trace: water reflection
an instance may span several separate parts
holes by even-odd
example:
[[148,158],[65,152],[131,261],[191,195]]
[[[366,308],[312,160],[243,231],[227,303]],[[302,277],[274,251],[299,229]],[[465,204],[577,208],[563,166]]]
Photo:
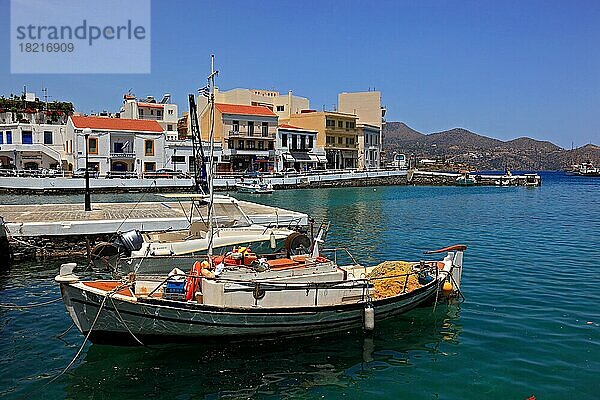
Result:
[[356,381],[367,379],[386,370],[403,368],[414,364],[424,355],[433,360],[446,352],[441,347],[458,343],[462,327],[458,324],[459,305],[440,306],[434,315],[431,307],[422,308],[405,315],[380,323],[374,336],[366,337],[359,331],[350,331],[331,336],[271,342],[217,343],[182,346],[172,345],[149,348],[128,348],[94,345],[89,347],[83,364],[76,368],[65,383],[68,397],[76,399],[131,398],[140,393],[140,386],[152,398],[242,398],[255,397],[296,398],[316,390],[348,388]]

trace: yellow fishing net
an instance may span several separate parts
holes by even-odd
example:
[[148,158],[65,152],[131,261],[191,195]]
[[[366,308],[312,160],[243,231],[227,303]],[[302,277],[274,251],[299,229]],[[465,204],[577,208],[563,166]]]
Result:
[[386,261],[376,266],[367,276],[367,278],[379,278],[370,280],[374,285],[373,298],[380,299],[396,295],[402,293],[406,283],[406,293],[422,286],[418,282],[417,274],[412,274],[408,276],[408,281],[406,281],[406,276],[401,276],[393,278],[383,278],[390,276],[405,275],[413,272],[410,263],[403,261]]

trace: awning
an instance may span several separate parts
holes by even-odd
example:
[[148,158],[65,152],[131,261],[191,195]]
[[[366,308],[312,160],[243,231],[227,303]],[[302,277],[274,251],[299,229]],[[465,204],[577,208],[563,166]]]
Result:
[[284,153],[282,154],[284,161],[290,162],[294,162],[295,160],[295,158],[289,153]]

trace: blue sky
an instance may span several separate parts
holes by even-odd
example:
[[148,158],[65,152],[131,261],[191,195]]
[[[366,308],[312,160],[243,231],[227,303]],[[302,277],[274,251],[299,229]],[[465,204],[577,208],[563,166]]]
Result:
[[403,121],[419,131],[428,133],[458,127],[504,140],[524,136],[552,141],[567,148],[593,142],[600,145],[600,51],[600,2],[594,1],[310,1],[152,1],[152,61],[150,74],[119,74],[35,75],[10,73],[8,0],[0,0],[0,55],[0,94],[20,93],[24,84],[39,94],[43,83],[53,98],[73,101],[79,111],[119,110],[123,92],[131,88],[137,96],[171,94],[182,111],[187,109],[187,94],[204,85],[209,66],[209,55],[214,52],[219,71],[218,86],[223,89],[239,87],[288,90],[311,99],[311,108],[333,107],[340,91],[381,90],[389,121]]

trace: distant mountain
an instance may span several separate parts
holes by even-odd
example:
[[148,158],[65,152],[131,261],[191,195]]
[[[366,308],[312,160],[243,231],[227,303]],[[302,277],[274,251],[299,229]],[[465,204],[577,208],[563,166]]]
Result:
[[425,135],[411,128],[402,122],[389,122],[385,124],[384,137],[384,146],[387,140],[388,143],[400,143],[408,141],[417,141],[425,136]]
[[388,122],[384,128],[383,137],[383,144],[386,154],[390,155],[394,152],[411,153],[421,157],[442,157],[449,161],[468,164],[480,169],[502,169],[506,166],[518,170],[552,170],[563,169],[574,163],[579,163],[590,160],[596,165],[600,165],[600,146],[590,145],[570,151],[565,150],[548,141],[542,141],[526,137],[521,137],[507,141],[503,141],[478,134],[462,128],[454,128],[449,130],[428,134],[424,134],[413,129],[402,122]]

